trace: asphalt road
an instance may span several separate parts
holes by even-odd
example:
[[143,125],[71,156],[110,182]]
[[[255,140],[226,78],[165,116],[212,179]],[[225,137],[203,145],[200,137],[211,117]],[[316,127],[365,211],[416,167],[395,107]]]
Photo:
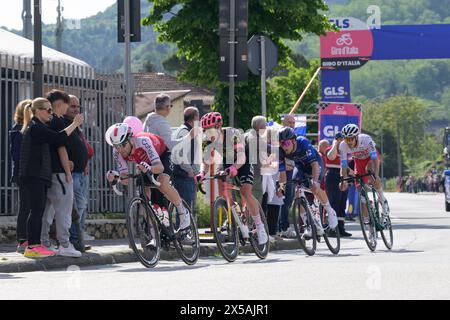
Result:
[[274,252],[264,261],[251,254],[241,255],[235,263],[227,263],[219,257],[202,259],[194,266],[186,266],[180,261],[169,262],[163,261],[154,269],[145,269],[139,263],[115,265],[80,269],[75,267],[60,271],[7,274],[0,274],[0,299],[7,299],[224,299],[380,299],[450,299],[450,213],[444,212],[444,198],[443,194],[435,195],[386,194],[391,208],[394,227],[394,247],[392,251],[386,250],[380,239],[376,253],[371,253],[366,246],[358,224],[352,223],[347,227],[355,236],[342,241],[340,254],[334,257],[322,242],[315,256],[309,258],[300,250]]

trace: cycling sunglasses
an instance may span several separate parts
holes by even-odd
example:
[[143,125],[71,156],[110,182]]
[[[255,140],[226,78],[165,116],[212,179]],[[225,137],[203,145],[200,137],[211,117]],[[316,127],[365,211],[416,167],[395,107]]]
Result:
[[128,140],[121,143],[115,144],[113,144],[113,148],[114,147],[117,149],[125,148],[128,142]]
[[281,141],[281,146],[286,148],[289,147],[290,147],[291,143],[291,141],[289,140],[283,140],[285,141]]

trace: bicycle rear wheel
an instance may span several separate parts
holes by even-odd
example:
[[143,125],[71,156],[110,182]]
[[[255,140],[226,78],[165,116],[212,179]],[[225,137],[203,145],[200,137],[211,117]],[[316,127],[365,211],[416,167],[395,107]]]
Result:
[[377,235],[375,223],[373,215],[374,209],[375,211],[374,204],[374,199],[370,197],[370,190],[365,192],[361,192],[360,197],[360,213],[359,217],[361,229],[366,243],[368,247],[371,251],[375,251],[377,244]]
[[337,226],[333,229],[329,227],[328,220],[328,214],[325,208],[321,205],[319,207],[321,221],[324,232],[323,236],[327,245],[327,246],[331,252],[335,255],[339,253],[340,249],[340,236],[339,229]]
[[[179,255],[184,262],[189,265],[193,265],[197,262],[200,252],[200,244],[196,222],[191,210],[188,204],[183,200],[184,207],[188,210],[190,218],[190,227],[176,233],[173,243]],[[170,203],[169,208],[169,216],[172,220],[171,225],[176,227],[177,230],[179,222],[177,218],[178,212],[176,208],[173,203]]]
[[225,260],[229,262],[235,261],[238,255],[239,251],[239,240],[238,229],[232,213],[229,220],[227,201],[223,198],[217,198],[214,203],[211,220],[212,222],[212,229],[216,243],[218,248]]
[[[249,228],[250,242],[254,250],[256,255],[261,259],[265,259],[269,253],[270,243],[268,239],[265,243],[260,245],[258,240],[258,236],[256,230],[256,226],[252,217],[246,208],[247,224]],[[268,238],[269,235],[267,221],[266,217],[260,205],[259,207],[259,211],[261,219],[264,225],[266,232]]]
[[159,230],[155,215],[150,207],[145,202],[141,197],[135,197],[130,202],[126,218],[129,243],[141,263],[148,268],[152,268],[156,266],[160,258],[161,245],[160,240]]
[[[310,256],[314,255],[316,250],[317,244],[317,230],[310,211],[305,199],[298,198],[294,200],[293,211],[293,220],[294,226],[299,242],[306,254]],[[304,214],[299,213],[301,208],[303,208]]]

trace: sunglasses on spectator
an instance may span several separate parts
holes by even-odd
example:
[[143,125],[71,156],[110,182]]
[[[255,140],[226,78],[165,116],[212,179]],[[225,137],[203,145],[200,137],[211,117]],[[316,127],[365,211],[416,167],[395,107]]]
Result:
[[45,110],[49,113],[47,114],[52,114],[52,108],[38,108],[41,110]]

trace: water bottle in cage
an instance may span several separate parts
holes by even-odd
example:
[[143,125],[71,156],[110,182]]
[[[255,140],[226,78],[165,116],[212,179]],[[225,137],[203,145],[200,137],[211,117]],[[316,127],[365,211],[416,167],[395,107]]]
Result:
[[169,215],[168,210],[164,207],[161,209],[163,214],[163,218],[162,223],[163,221],[164,226],[169,227],[170,222],[169,221]]
[[[167,227],[169,224],[168,217],[168,213],[166,209],[165,208],[161,208],[159,205],[155,204],[154,203],[153,208],[161,223],[162,223]],[[167,214],[167,220],[166,217],[166,212]],[[165,209],[165,213],[164,211]]]

